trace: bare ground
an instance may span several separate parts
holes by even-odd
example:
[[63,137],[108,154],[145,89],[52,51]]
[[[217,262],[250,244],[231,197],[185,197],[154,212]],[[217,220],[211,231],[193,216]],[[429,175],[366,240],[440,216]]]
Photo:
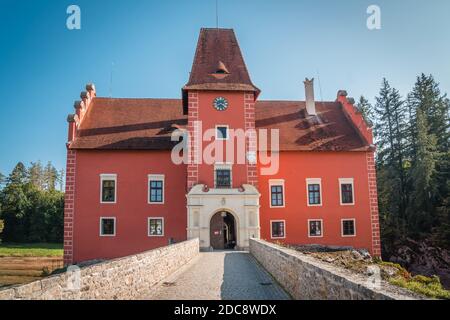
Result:
[[63,259],[60,257],[0,257],[0,288],[4,286],[26,283],[34,281],[46,276],[56,269],[63,267]]

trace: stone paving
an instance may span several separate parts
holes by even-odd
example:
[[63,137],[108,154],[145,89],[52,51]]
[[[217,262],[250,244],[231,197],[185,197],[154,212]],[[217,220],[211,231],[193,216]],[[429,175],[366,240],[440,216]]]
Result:
[[291,298],[260,265],[256,261],[248,252],[234,251],[215,251],[213,252],[202,252],[199,257],[182,268],[168,278],[156,288],[154,294],[147,299],[154,300],[283,300]]

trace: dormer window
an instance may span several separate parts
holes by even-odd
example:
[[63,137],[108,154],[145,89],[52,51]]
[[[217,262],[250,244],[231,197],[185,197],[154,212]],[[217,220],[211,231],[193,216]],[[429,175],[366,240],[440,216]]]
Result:
[[217,68],[215,73],[218,74],[229,74],[229,72],[225,65],[222,61],[219,61]]

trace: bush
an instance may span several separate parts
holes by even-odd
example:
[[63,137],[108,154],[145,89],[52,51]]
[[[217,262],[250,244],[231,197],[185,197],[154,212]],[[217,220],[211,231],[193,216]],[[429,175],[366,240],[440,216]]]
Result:
[[431,298],[440,299],[450,299],[450,291],[444,289],[440,282],[439,277],[435,276],[431,277],[431,278],[423,276],[416,276],[409,280],[399,276],[389,280],[390,283],[397,286],[405,288],[417,293],[422,294]]

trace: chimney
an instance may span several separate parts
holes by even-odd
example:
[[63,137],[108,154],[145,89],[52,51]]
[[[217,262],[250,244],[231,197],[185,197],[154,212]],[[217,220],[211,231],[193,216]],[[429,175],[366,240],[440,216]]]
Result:
[[310,81],[307,77],[304,82],[305,86],[305,92],[306,108],[307,114],[311,116],[316,115],[315,101],[314,98],[314,79],[313,77]]

